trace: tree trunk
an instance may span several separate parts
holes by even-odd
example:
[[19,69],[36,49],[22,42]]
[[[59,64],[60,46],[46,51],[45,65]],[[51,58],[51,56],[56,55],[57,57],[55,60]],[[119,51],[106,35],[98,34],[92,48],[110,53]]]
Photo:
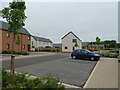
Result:
[[16,38],[15,33],[13,33],[13,39],[12,44],[12,48],[11,61],[11,71],[10,69],[11,82],[14,83],[14,77],[15,65],[15,60],[14,62],[15,58],[14,52],[14,48],[15,36]]
[[20,52],[20,45],[18,45],[18,52]]

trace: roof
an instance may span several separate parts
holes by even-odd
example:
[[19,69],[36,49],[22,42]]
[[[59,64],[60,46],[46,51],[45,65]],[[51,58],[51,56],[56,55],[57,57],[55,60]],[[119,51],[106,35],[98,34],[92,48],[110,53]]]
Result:
[[63,39],[68,35],[71,33],[78,39],[81,41],[71,30],[69,33],[68,33],[63,37],[61,38]]
[[82,42],[82,46],[87,46],[89,43],[90,42]]
[[[0,21],[0,30],[7,30],[8,31],[9,24],[6,22]],[[19,33],[23,34],[32,35],[26,30],[28,29],[22,28],[18,30]]]
[[54,43],[53,46],[56,47],[60,47],[61,48],[62,47],[62,43]]
[[36,36],[31,36],[37,41],[48,42],[52,43],[53,42],[49,39]]

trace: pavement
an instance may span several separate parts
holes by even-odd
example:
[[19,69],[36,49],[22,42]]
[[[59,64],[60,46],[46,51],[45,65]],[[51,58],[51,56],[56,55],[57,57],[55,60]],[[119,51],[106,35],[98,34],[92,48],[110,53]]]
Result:
[[118,88],[118,60],[115,58],[101,58],[100,62],[99,60],[96,66],[92,72],[89,78],[83,88]]

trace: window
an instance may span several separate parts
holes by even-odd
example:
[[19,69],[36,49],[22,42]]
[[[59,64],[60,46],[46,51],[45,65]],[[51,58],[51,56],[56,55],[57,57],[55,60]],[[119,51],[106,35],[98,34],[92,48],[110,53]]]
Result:
[[33,42],[32,40],[32,44],[33,46]]
[[6,34],[7,38],[10,37],[10,33],[7,32]]
[[23,45],[23,49],[25,49],[25,45]]
[[30,40],[30,36],[28,36],[28,40]]
[[9,49],[10,47],[9,43],[8,45],[7,43],[6,48]]
[[77,39],[73,39],[72,42],[75,43],[77,42]]
[[82,50],[82,53],[89,53],[85,50]]
[[67,49],[67,47],[64,48]]

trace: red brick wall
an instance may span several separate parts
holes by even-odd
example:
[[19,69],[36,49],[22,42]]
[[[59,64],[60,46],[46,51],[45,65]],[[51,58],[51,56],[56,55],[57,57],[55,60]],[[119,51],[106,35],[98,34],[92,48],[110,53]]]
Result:
[[0,30],[0,52],[2,52],[2,30]]
[[[27,52],[28,50],[28,44],[30,44],[30,40],[28,40],[28,35],[19,34],[21,43],[19,44],[21,45],[16,45],[18,44],[14,43],[14,47],[13,50],[17,52],[20,51],[18,52],[24,51],[22,52]],[[11,51],[12,49],[12,43],[13,37],[13,33],[10,33],[10,37],[8,37],[6,36],[7,32],[7,31],[2,30],[2,51]],[[6,44],[10,44],[10,48],[8,49],[6,48]],[[25,45],[25,49],[23,49],[23,45]],[[17,38],[18,34],[17,36],[16,34],[16,40]],[[0,29],[0,31],[1,31],[1,30]]]

